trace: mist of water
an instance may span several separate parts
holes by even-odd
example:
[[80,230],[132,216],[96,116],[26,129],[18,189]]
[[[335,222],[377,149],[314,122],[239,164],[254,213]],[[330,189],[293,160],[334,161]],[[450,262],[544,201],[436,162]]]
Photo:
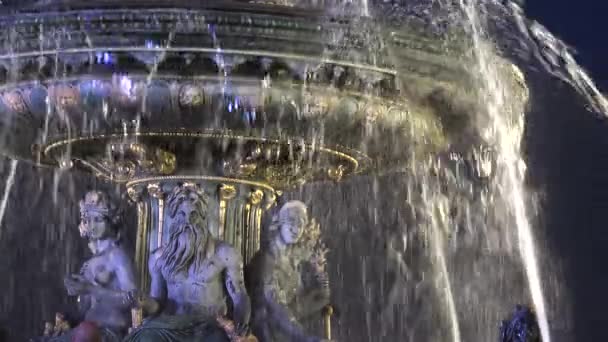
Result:
[[2,235],[2,225],[4,217],[7,204],[10,194],[12,188],[14,184],[16,172],[18,164],[18,161],[14,160],[11,160],[10,165],[10,169],[9,174],[6,180],[5,185],[4,193],[2,199],[0,203],[0,238]]
[[507,103],[511,100],[508,89],[496,69],[493,59],[490,54],[488,45],[483,42],[483,30],[478,11],[479,6],[476,0],[470,1],[459,0],[460,6],[466,16],[468,26],[473,42],[477,73],[483,101],[486,105],[487,113],[490,119],[488,127],[483,127],[482,135],[498,149],[497,162],[497,167],[500,171],[496,179],[503,195],[513,214],[516,226],[520,253],[528,281],[530,293],[535,307],[543,341],[550,342],[550,335],[540,274],[538,269],[535,244],[531,225],[526,212],[525,203],[527,203],[524,185],[525,164],[522,158],[520,148],[523,129],[523,113],[510,113]]
[[443,304],[446,308],[452,340],[454,342],[458,342],[462,341],[460,329],[460,318],[457,310],[446,259],[446,254],[445,233],[452,228],[448,225],[451,223],[447,215],[449,208],[447,197],[442,195],[440,190],[432,186],[433,183],[424,181],[428,180],[428,171],[434,170],[433,166],[426,165],[422,170],[427,175],[421,174],[417,175],[423,179],[422,194],[422,203],[425,203],[424,208],[426,212],[428,226],[422,228],[427,232],[429,244],[431,249],[430,254],[432,259],[432,263],[435,267],[436,277],[436,285],[439,290],[439,298],[443,298]]

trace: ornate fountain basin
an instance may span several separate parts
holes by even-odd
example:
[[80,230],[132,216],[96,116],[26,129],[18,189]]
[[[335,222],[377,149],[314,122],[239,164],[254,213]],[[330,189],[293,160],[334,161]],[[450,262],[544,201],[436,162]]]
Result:
[[[159,245],[163,239],[163,195],[178,183],[192,183],[213,194],[218,230],[214,234],[235,244],[247,258],[258,248],[259,240],[245,238],[260,235],[260,213],[274,203],[278,191],[314,181],[338,181],[353,174],[386,172],[405,169],[412,158],[424,158],[477,145],[471,129],[482,107],[468,69],[467,41],[455,33],[451,39],[434,35],[415,25],[386,22],[385,26],[360,15],[356,8],[340,2],[264,2],[224,1],[197,3],[174,1],[104,1],[93,4],[82,1],[23,3],[0,11],[0,65],[0,154],[48,167],[81,169],[126,186],[132,198],[140,204],[137,262],[144,266],[150,246]],[[512,80],[515,106],[523,107],[528,97],[522,76],[500,57],[495,58]]]
[[462,95],[458,88],[470,80],[455,56],[440,56],[426,37],[378,27],[366,18],[334,15],[332,11],[293,4],[276,5],[235,2],[210,3],[185,10],[174,2],[129,3],[119,6],[114,0],[93,6],[77,2],[61,5],[33,6],[0,18],[4,27],[9,27],[0,38],[5,49],[0,50],[0,111],[3,125],[2,154],[52,167],[80,167],[118,182],[129,182],[143,177],[200,174],[262,182],[279,189],[323,179],[337,180],[352,174],[403,167],[414,151],[420,156],[444,150],[459,130],[434,107],[430,96],[437,93],[471,102],[472,94]]

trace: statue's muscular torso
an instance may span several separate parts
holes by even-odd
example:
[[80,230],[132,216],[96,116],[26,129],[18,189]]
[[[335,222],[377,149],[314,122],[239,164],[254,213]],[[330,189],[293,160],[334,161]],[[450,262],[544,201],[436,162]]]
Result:
[[[242,267],[239,255],[231,246],[223,242],[214,241],[214,249],[198,267],[194,264],[190,266],[188,272],[177,273],[172,275],[163,270],[162,263],[159,259],[162,253],[162,249],[157,250],[150,259],[150,270],[153,277],[160,277],[165,288],[166,298],[164,312],[171,314],[193,314],[214,317],[226,314],[227,309],[226,300],[226,292],[235,291],[243,287],[242,280]],[[229,273],[239,272],[239,278]],[[163,294],[157,293],[155,297],[162,298]]]

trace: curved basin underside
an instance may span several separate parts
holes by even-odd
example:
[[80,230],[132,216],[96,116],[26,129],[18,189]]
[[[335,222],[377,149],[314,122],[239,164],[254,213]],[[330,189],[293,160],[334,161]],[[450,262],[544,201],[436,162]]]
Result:
[[446,150],[465,133],[475,107],[475,91],[463,88],[471,82],[462,64],[465,55],[444,55],[438,43],[404,28],[397,30],[380,26],[367,18],[334,15],[316,8],[299,9],[297,4],[276,5],[235,2],[211,2],[200,8],[179,9],[174,1],[149,3],[108,1],[94,6],[73,1],[68,5],[35,6],[0,17],[3,27],[9,27],[0,38],[0,115],[3,132],[0,143],[4,155],[45,165],[64,167],[79,166],[120,183],[151,176],[201,174],[263,182],[280,189],[313,180],[328,179],[338,180],[349,174],[400,167],[413,155],[421,156]]

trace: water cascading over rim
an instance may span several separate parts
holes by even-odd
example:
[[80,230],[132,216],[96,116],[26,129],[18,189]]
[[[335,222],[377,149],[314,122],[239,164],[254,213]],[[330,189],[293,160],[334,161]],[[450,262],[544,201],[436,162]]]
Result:
[[[344,3],[219,1],[200,4],[172,1],[104,1],[93,4],[71,1],[25,6],[0,16],[2,28],[0,62],[0,114],[3,131],[0,142],[4,155],[43,166],[87,170],[102,178],[125,185],[132,199],[138,202],[140,220],[136,255],[143,286],[147,283],[145,265],[150,250],[156,248],[165,235],[163,196],[178,182],[203,188],[209,193],[218,230],[211,233],[236,245],[247,259],[258,249],[261,213],[273,205],[277,192],[314,181],[337,181],[356,174],[386,172],[405,169],[412,156],[422,158],[456,148],[467,131],[467,113],[450,112],[445,100],[476,111],[476,95],[465,67],[468,58],[462,48],[447,56],[432,36],[411,26],[399,27],[365,18]],[[517,73],[510,73],[514,88],[521,88],[515,105],[524,105],[527,96],[524,83]],[[511,65],[496,57],[509,73]],[[456,35],[457,47],[464,40]]]

